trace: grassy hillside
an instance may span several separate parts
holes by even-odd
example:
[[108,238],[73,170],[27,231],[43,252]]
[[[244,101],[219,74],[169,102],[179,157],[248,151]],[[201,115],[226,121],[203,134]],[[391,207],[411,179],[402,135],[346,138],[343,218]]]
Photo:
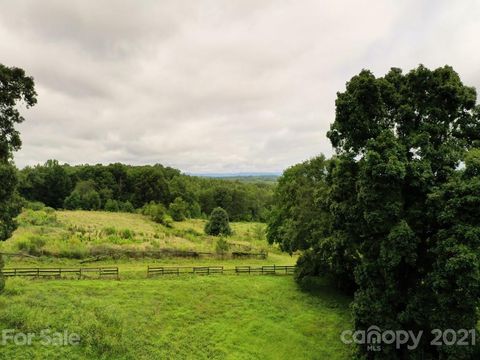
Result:
[[8,280],[5,294],[0,297],[0,328],[37,333],[46,328],[61,332],[66,330],[80,334],[80,346],[47,347],[36,344],[32,347],[16,347],[10,344],[2,347],[3,358],[28,359],[58,358],[81,359],[312,359],[348,359],[348,348],[339,341],[339,333],[350,326],[348,299],[322,288],[314,294],[300,292],[291,276],[243,276],[226,275],[205,277],[200,276],[170,277],[139,280],[30,281],[26,280]]
[[[157,251],[166,249],[215,253],[216,237],[206,235],[203,230],[206,220],[193,219],[180,222],[173,222],[171,228],[158,224],[139,214],[101,212],[89,211],[52,211],[47,209],[38,211],[28,210],[22,213],[18,219],[20,225],[12,238],[0,245],[3,252],[16,253],[20,252],[43,258],[52,257],[63,261],[67,259],[80,260],[100,255],[112,255],[111,258],[117,258],[122,255],[124,250],[143,251]],[[267,244],[264,233],[266,225],[259,223],[232,223],[233,236],[228,237],[230,252],[235,251],[254,253],[267,252],[271,261],[293,263],[295,259],[280,252],[278,248]],[[227,254],[224,260],[229,259]]]
[[263,223],[231,223],[235,234],[227,239],[234,249],[253,252],[268,251],[268,259],[233,259],[228,256],[202,256],[198,258],[165,257],[161,258],[106,258],[90,263],[82,264],[97,248],[121,249],[172,248],[214,252],[216,238],[203,234],[204,220],[192,220],[174,223],[171,228],[154,223],[143,215],[99,212],[57,211],[25,211],[19,218],[20,226],[12,238],[0,245],[3,252],[23,252],[37,255],[33,257],[6,256],[6,267],[68,267],[114,265],[119,267],[121,279],[46,280],[8,279],[4,293],[0,297],[0,329],[13,329],[18,332],[39,334],[43,329],[59,332],[67,331],[78,333],[81,338],[80,346],[41,346],[37,341],[31,346],[15,346],[10,343],[1,348],[1,358],[26,359],[264,359],[348,359],[351,348],[340,343],[339,333],[351,327],[349,299],[331,290],[329,286],[321,284],[312,292],[304,292],[299,289],[292,276],[250,275],[194,275],[146,277],[147,264],[188,266],[221,265],[231,268],[237,265],[293,265],[296,259],[267,244],[263,236]]

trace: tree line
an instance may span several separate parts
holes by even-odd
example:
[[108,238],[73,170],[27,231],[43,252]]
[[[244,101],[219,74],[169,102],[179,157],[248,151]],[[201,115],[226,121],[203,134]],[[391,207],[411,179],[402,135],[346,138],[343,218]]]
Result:
[[217,206],[225,209],[231,221],[265,221],[272,202],[274,185],[266,183],[251,183],[199,177],[184,175],[179,170],[158,164],[149,166],[134,166],[117,163],[106,165],[75,165],[61,164],[55,160],[48,160],[45,164],[21,169],[18,173],[18,193],[28,201],[37,201],[53,208],[118,211],[131,212],[152,203],[161,205],[176,221],[189,217],[196,218],[208,216]]
[[288,168],[280,178],[274,196],[274,207],[268,225],[268,240],[289,252],[302,251],[298,263],[297,279],[302,284],[311,276],[326,276],[340,288],[354,295],[352,307],[355,330],[367,332],[372,325],[382,330],[402,330],[424,333],[417,349],[381,343],[379,351],[369,351],[368,342],[359,346],[359,358],[378,359],[479,359],[480,351],[470,337],[467,346],[432,346],[433,329],[458,331],[464,329],[475,331],[479,320],[478,308],[480,295],[480,107],[476,102],[476,89],[464,85],[455,71],[449,66],[431,70],[421,66],[407,73],[394,68],[383,77],[377,77],[365,69],[348,82],[345,91],[337,94],[335,119],[327,135],[337,153],[330,159],[320,156]]

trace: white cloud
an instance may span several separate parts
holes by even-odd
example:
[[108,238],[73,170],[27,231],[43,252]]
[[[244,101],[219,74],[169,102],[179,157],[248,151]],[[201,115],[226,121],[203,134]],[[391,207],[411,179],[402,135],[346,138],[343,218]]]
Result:
[[25,112],[26,122],[20,126],[24,147],[15,157],[19,166],[41,162],[51,158],[70,163],[105,163],[117,161],[138,164],[161,162],[190,172],[247,171],[277,171],[321,152],[331,154],[330,144],[325,134],[334,117],[334,99],[348,79],[363,68],[370,68],[380,76],[393,66],[409,69],[421,63],[433,67],[451,63],[468,85],[480,86],[480,73],[476,65],[480,59],[476,44],[480,30],[478,2],[366,0],[362,1],[176,1],[7,1],[0,0],[0,51],[3,64],[22,67],[35,78],[39,96],[37,106]]

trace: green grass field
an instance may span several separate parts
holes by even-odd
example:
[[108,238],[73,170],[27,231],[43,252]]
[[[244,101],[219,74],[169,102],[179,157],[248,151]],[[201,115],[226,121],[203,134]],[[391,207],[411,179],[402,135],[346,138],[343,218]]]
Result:
[[[84,259],[97,254],[105,254],[119,252],[123,250],[153,251],[163,249],[172,249],[184,251],[214,252],[217,238],[204,233],[205,220],[191,219],[180,222],[173,222],[171,228],[158,224],[139,214],[80,211],[66,211],[48,212],[43,210],[37,211],[27,210],[19,216],[20,226],[11,238],[0,245],[0,251],[14,253],[21,252],[40,257],[44,255],[61,259]],[[264,251],[275,257],[278,261],[282,260],[292,262],[293,258],[283,253],[275,246],[268,245],[265,239],[265,225],[260,223],[232,223],[233,235],[229,237],[230,251],[236,251],[258,253]]]
[[23,347],[8,345],[2,347],[1,356],[6,359],[43,359],[47,358],[96,359],[347,359],[349,349],[339,341],[339,333],[350,326],[348,299],[324,289],[312,294],[300,292],[291,276],[189,276],[139,280],[61,280],[43,281],[9,280],[5,294],[0,297],[0,327],[4,329],[12,328],[25,333],[37,333],[46,328],[61,332],[66,330],[80,334],[81,346],[39,346]]
[[[147,264],[158,264],[188,266],[221,264],[231,268],[237,265],[294,264],[296,259],[269,245],[257,235],[260,224],[244,223],[232,223],[235,234],[227,241],[252,251],[265,250],[269,253],[268,259],[194,258],[131,259],[107,259],[81,266],[116,265],[120,270],[120,280],[111,279],[63,280],[8,279],[5,290],[0,297],[0,329],[12,329],[16,332],[39,334],[43,329],[61,332],[65,331],[77,333],[81,337],[80,346],[43,346],[37,341],[31,346],[16,346],[10,343],[0,346],[0,358],[11,359],[303,359],[349,359],[351,348],[342,344],[339,337],[342,330],[352,328],[349,307],[350,299],[333,291],[327,284],[319,282],[313,291],[301,291],[292,276],[284,275],[199,275],[163,276],[146,279]],[[12,238],[2,244],[2,252],[31,251],[28,245],[18,244],[39,241],[34,251],[45,249],[56,256],[22,257],[6,257],[6,267],[39,267],[79,266],[82,259],[70,256],[69,247],[76,244],[86,251],[92,246],[144,247],[160,239],[164,241],[161,246],[213,251],[215,239],[203,234],[204,221],[192,220],[176,223],[170,229],[156,224],[141,215],[76,211],[55,213],[55,221],[41,219],[45,214],[22,214],[21,225]],[[135,234],[120,244],[109,244],[124,228]],[[115,236],[103,233],[105,228],[116,228]]]

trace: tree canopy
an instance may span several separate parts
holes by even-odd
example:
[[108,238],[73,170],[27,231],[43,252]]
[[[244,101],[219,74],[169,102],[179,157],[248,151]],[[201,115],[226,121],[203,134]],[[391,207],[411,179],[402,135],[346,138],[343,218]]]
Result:
[[[311,185],[312,201],[303,201],[296,186],[305,183],[304,173],[312,166],[307,162],[287,170],[280,180],[275,195],[276,203],[269,224],[269,240],[278,242],[288,251],[305,250],[299,260],[298,278],[327,273],[342,288],[355,294],[353,309],[356,330],[366,330],[373,325],[386,329],[406,329],[426,332],[419,347],[414,352],[383,344],[380,352],[368,352],[369,358],[387,359],[448,357],[454,352],[460,359],[472,356],[472,347],[431,347],[431,329],[474,329],[478,320],[476,311],[480,294],[480,226],[479,222],[480,196],[479,179],[480,109],[476,102],[476,89],[464,85],[455,71],[448,66],[432,70],[420,66],[407,73],[395,68],[384,76],[377,78],[369,70],[363,70],[348,82],[345,91],[337,94],[335,120],[327,134],[337,154],[327,163],[325,175]],[[305,229],[311,229],[299,240],[294,240]],[[366,345],[359,350],[361,354],[368,354]],[[291,219],[283,220],[287,211]],[[310,212],[316,216],[304,216]]]
[[2,179],[2,185],[0,189],[0,240],[4,240],[8,238],[16,227],[13,219],[18,214],[20,209],[18,197],[16,193],[17,179],[16,170],[13,165],[12,160],[13,152],[19,150],[21,146],[21,141],[19,131],[14,127],[25,120],[19,111],[18,105],[24,103],[27,108],[36,104],[36,95],[33,78],[26,76],[24,70],[14,67],[6,67],[0,63],[0,179]]
[[[83,210],[97,209],[127,211],[132,211],[132,207],[138,209],[151,202],[161,204],[168,209],[174,219],[182,219],[186,217],[207,217],[216,206],[224,208],[232,221],[265,221],[272,202],[274,183],[233,181],[184,175],[179,170],[157,164],[152,166],[131,166],[118,163],[106,165],[85,165],[71,166],[67,164],[61,165],[55,160],[48,160],[45,164],[25,168],[19,171],[19,192],[28,201],[39,201],[52,208],[85,209]],[[80,195],[78,185],[89,183],[88,195]],[[82,196],[88,198],[88,202],[81,200]]]
[[[18,110],[18,105],[22,103],[29,107],[35,105],[36,101],[36,95],[33,78],[26,76],[24,70],[16,67],[6,67],[0,63],[0,177],[1,181],[0,192],[0,242],[8,239],[16,228],[16,224],[14,218],[19,214],[21,206],[19,197],[16,192],[17,180],[17,173],[12,161],[13,152],[19,150],[21,146],[21,141],[19,131],[14,127],[25,120]],[[2,276],[0,274],[0,291],[4,288],[4,282]],[[3,266],[3,260],[0,254],[0,270]]]

